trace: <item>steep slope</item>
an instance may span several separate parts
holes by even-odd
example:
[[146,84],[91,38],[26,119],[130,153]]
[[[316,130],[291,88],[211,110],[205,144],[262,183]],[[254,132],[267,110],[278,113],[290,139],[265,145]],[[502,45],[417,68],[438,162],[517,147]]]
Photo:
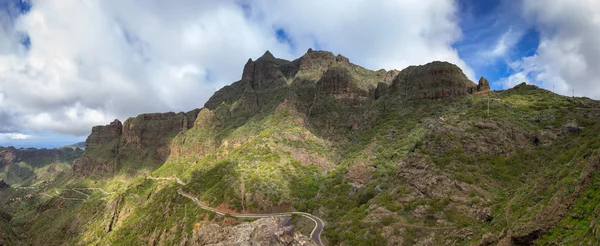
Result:
[[[469,80],[457,66],[444,62],[435,62],[398,71],[371,71],[351,63],[345,57],[328,52],[311,50],[295,61],[278,60],[269,51],[256,60],[247,61],[240,80],[216,92],[201,109],[187,113],[142,115],[122,123],[116,121],[107,126],[95,127],[87,141],[86,153],[74,167],[76,178],[52,184],[64,190],[58,196],[42,196],[30,201],[37,211],[15,218],[32,243],[126,245],[143,243],[165,245],[192,245],[251,230],[270,243],[284,243],[267,230],[254,229],[253,225],[265,223],[245,221],[203,210],[182,193],[198,198],[202,204],[230,213],[261,213],[303,211],[319,217],[327,222],[322,240],[331,245],[429,245],[558,244],[597,244],[597,189],[600,154],[597,133],[600,129],[600,103],[586,98],[568,98],[525,84],[506,91],[491,92],[487,79],[481,78],[477,84]],[[306,226],[299,222],[280,235],[296,237]],[[74,191],[82,188],[101,189],[87,192],[88,198]],[[11,202],[10,206],[14,212],[20,203]],[[27,193],[10,193],[23,196]]]
[[10,224],[10,220],[12,219],[10,215],[0,210],[0,246],[21,245],[25,245],[18,237],[14,232],[11,227]]
[[127,119],[124,124],[117,120],[106,126],[94,126],[91,134],[86,141],[86,151],[81,159],[74,163],[73,169],[76,174],[84,176],[96,175],[101,176],[108,176],[120,173],[127,173],[132,174],[142,171],[151,171],[163,164],[169,155],[170,150],[168,146],[172,138],[179,133],[192,127],[198,113],[198,109],[185,113],[143,114],[133,118]]

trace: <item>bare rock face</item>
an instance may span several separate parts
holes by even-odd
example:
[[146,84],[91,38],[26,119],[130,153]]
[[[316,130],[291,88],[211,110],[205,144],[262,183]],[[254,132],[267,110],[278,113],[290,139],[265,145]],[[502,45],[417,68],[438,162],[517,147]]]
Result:
[[222,104],[232,104],[236,101],[241,98],[256,105],[257,99],[254,94],[259,91],[284,89],[288,87],[288,82],[292,80],[298,71],[298,64],[285,60],[276,58],[268,51],[255,61],[249,59],[244,67],[241,80],[236,82],[229,86],[226,86],[214,93],[209,100],[205,103],[204,107],[209,109],[214,110]]
[[299,233],[291,224],[289,219],[285,218],[264,218],[256,221],[229,227],[222,227],[216,224],[208,224],[203,226],[194,236],[193,241],[199,245],[218,245],[222,246],[235,245],[289,245],[317,245],[307,237]]
[[240,80],[250,82],[254,77],[255,68],[255,64],[253,60],[251,59],[249,59],[243,68],[242,79]]
[[417,99],[438,99],[450,97],[457,97],[466,96],[475,91],[477,86],[474,82],[470,81],[458,66],[447,62],[441,62],[437,61],[420,66],[411,66],[401,71],[392,83],[392,90],[394,94],[399,96],[404,99],[408,100]]
[[123,125],[119,120],[116,119],[108,125],[104,126],[95,126],[92,128],[92,132],[88,137],[86,141],[86,151],[80,160],[75,161],[73,164],[73,171],[78,174],[85,175],[96,173],[107,173],[112,172],[116,169],[117,163],[116,157],[118,152],[118,145],[121,138]]
[[249,81],[253,89],[274,89],[283,87],[287,86],[285,73],[280,68],[281,65],[289,63],[289,61],[281,60],[276,59],[268,50],[266,53],[255,62],[249,67],[253,67],[253,71],[249,74],[244,74],[241,78],[251,78]]
[[82,158],[78,161],[74,163],[73,168],[74,173],[85,176],[92,175],[96,175],[100,176],[118,171],[122,167],[122,163],[128,163],[127,159],[134,158],[143,164],[156,165],[156,163],[163,163],[169,155],[170,151],[170,140],[177,134],[194,126],[199,110],[193,110],[186,113],[175,113],[171,112],[167,113],[145,114],[140,115],[134,118],[129,118],[123,125],[117,120],[106,126],[95,126],[91,134],[86,141],[87,148]]
[[325,73],[317,83],[317,89],[320,94],[333,96],[339,98],[367,98],[370,92],[359,89],[356,85],[356,80],[350,73],[347,68],[339,67],[332,67]]
[[189,118],[183,113],[176,113],[171,112],[167,113],[159,113],[138,115],[137,117],[126,120],[123,126],[123,135],[124,143],[138,149],[156,145],[156,143],[162,142],[162,138],[174,135],[182,131],[189,129],[193,124],[195,117],[193,119]]
[[122,130],[122,123],[116,119],[108,125],[104,126],[94,126],[92,129],[92,133],[88,137],[86,141],[86,147],[95,146],[103,144],[120,138]]
[[402,100],[425,99],[436,99],[466,96],[470,94],[489,91],[489,83],[484,77],[476,84],[469,80],[458,66],[445,62],[434,62],[420,66],[411,66],[401,71],[395,70],[388,71],[384,70],[372,71],[351,63],[347,57],[326,51],[315,51],[310,49],[303,56],[293,61],[289,61],[276,58],[268,51],[255,61],[250,58],[244,66],[241,80],[219,90],[203,106],[213,111],[222,104],[235,105],[241,109],[230,108],[232,113],[239,114],[254,114],[277,97],[275,93],[282,95],[294,93],[300,97],[304,105],[310,105],[316,94],[341,98],[350,98],[361,100],[368,98],[376,100],[387,94],[397,96]]
[[482,77],[481,77],[478,83],[477,88],[477,92],[486,92],[490,91],[490,87],[489,82],[486,78]]

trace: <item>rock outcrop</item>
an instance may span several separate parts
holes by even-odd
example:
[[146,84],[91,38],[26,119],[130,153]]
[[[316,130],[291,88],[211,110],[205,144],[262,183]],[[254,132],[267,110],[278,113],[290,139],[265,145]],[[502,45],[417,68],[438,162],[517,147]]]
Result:
[[134,118],[130,118],[125,121],[122,132],[124,144],[127,144],[136,149],[141,149],[147,147],[156,145],[157,142],[162,142],[162,138],[172,136],[182,131],[184,131],[192,127],[196,117],[189,117],[183,113],[177,113],[170,112],[167,113],[142,114]]
[[391,92],[403,99],[407,100],[420,99],[438,99],[450,97],[459,97],[466,96],[472,93],[476,90],[477,86],[474,82],[470,81],[458,66],[447,62],[441,62],[437,61],[420,66],[411,66],[401,71],[392,83]]
[[488,92],[490,91],[490,87],[489,82],[486,78],[482,77],[481,77],[478,83],[477,88],[477,92]]
[[337,98],[345,98],[366,99],[369,95],[369,91],[363,90],[357,87],[357,78],[353,77],[348,69],[343,67],[333,67],[329,69],[325,73],[317,83],[317,91],[322,95],[333,96]]
[[[81,159],[74,163],[73,169],[76,174],[83,175],[101,175],[111,174],[122,169],[129,171],[145,168],[157,168],[166,160],[170,152],[170,140],[179,133],[193,127],[199,110],[193,110],[186,113],[166,113],[144,114],[127,119],[123,125],[117,120],[106,126],[95,126],[91,134],[86,141],[87,148],[85,153]],[[127,166],[133,164],[131,160],[136,160],[147,166],[140,166],[140,163],[136,163],[136,167]]]
[[122,123],[116,119],[108,125],[104,126],[95,126],[92,128],[92,132],[86,141],[86,147],[90,147],[96,146],[115,140],[119,139],[122,133]]

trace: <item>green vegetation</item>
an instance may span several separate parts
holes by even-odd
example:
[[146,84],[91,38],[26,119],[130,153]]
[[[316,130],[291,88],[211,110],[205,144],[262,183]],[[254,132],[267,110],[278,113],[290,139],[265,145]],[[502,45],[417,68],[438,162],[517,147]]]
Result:
[[[115,162],[115,147],[119,146],[116,173],[112,176],[75,176],[67,163],[56,162],[35,166],[28,162],[18,163],[4,169],[0,177],[14,183],[42,184],[33,191],[8,189],[0,192],[9,214],[19,214],[10,221],[34,243],[120,245],[151,244],[176,245],[192,239],[194,224],[201,222],[219,223],[224,226],[252,220],[235,220],[230,216],[220,216],[202,210],[191,200],[179,194],[178,189],[197,197],[205,205],[238,212],[259,213],[290,211],[304,211],[323,218],[327,223],[323,236],[333,245],[363,245],[410,244],[427,240],[436,244],[464,245],[477,242],[488,232],[498,238],[503,230],[510,231],[515,239],[539,230],[539,238],[531,238],[525,243],[556,244],[596,243],[600,238],[596,233],[599,177],[595,160],[599,159],[600,103],[583,98],[567,98],[530,86],[522,85],[510,90],[464,97],[408,101],[388,93],[377,100],[315,94],[315,81],[303,81],[325,71],[311,71],[286,82],[289,87],[258,90],[245,89],[208,109],[201,111],[195,127],[177,134],[168,134],[145,149],[119,143],[120,138],[85,151],[95,162],[110,163]],[[359,67],[348,66],[353,77],[368,77],[357,86],[373,89],[380,78]],[[292,222],[304,234],[310,234],[311,222],[293,215]],[[146,177],[179,177],[187,184],[182,186],[171,180],[154,180]],[[5,199],[54,191],[20,202]],[[555,204],[573,204],[566,209]],[[77,192],[73,188],[94,188]],[[548,211],[561,211],[556,215],[548,215]]]

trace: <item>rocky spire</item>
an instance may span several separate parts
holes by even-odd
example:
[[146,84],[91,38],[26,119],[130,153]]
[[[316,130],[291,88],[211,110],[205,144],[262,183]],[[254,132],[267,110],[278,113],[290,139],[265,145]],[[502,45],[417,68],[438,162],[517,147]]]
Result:
[[254,75],[254,71],[255,65],[252,59],[249,59],[245,65],[243,69],[242,80],[245,81],[251,81]]
[[477,87],[477,91],[479,92],[486,91],[490,91],[489,81],[486,78],[482,77],[481,77],[478,83]]
[[271,52],[267,50],[259,59],[266,60],[271,60],[276,59]]

